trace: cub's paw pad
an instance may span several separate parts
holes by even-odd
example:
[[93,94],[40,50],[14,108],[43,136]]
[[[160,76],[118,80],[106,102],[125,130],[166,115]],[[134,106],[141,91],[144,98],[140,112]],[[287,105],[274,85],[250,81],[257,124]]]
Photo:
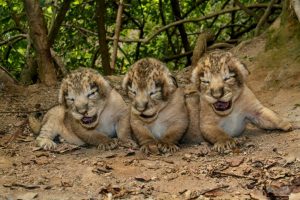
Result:
[[215,143],[213,147],[213,150],[218,152],[220,153],[224,153],[224,151],[232,149],[236,147],[237,146],[236,142],[232,139],[229,139],[227,140]]
[[150,144],[145,144],[141,146],[140,151],[147,155],[152,154],[157,154],[155,155],[159,154],[159,150],[158,149],[157,144],[153,143],[148,143]]
[[174,153],[178,151],[179,151],[180,148],[176,145],[175,144],[163,143],[159,143],[158,145],[158,149],[163,153]]
[[117,148],[118,144],[118,140],[116,139],[111,139],[106,142],[99,144],[97,148],[101,150],[112,150],[116,148]]
[[38,146],[42,148],[45,150],[54,150],[56,148],[57,144],[55,142],[48,138],[38,137],[37,136],[36,141],[37,146]]

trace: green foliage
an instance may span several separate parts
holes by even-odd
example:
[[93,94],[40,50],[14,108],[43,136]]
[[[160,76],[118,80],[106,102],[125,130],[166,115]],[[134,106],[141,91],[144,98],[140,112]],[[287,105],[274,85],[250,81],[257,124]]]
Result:
[[[95,18],[96,1],[73,0],[53,45],[53,49],[65,62],[67,69],[74,69],[82,66],[89,67],[93,65],[93,58],[99,47],[97,33],[97,26]],[[119,43],[119,47],[116,73],[125,73],[128,67],[138,59],[145,57],[154,57],[162,59],[178,54],[183,53],[183,46],[178,29],[175,26],[168,29],[172,44],[170,42],[165,31],[161,33],[147,44],[134,42],[128,43]],[[139,39],[141,29],[143,32],[141,39],[149,37],[154,31],[163,26],[159,5],[160,0],[127,0],[122,20],[121,38]],[[233,39],[247,38],[252,36],[251,30],[239,35],[236,35],[245,29],[255,23],[255,19],[251,18],[243,11],[238,11],[234,13],[234,28],[224,28],[232,23],[232,14],[226,14],[213,18],[202,21],[184,24],[190,45],[193,48],[197,37],[200,32],[208,28],[218,35],[215,41],[225,41]],[[27,34],[28,30],[26,15],[24,10],[23,1],[19,0],[0,0],[0,40],[4,41],[19,34]],[[28,43],[28,39],[24,37],[18,40],[13,40],[4,45],[0,45],[0,64],[8,69],[12,74],[18,78],[22,70],[26,65],[26,56],[34,56],[34,51],[32,45]],[[181,15],[185,18],[196,18],[222,10],[233,6],[233,0],[207,0],[198,5],[196,0],[185,0],[180,2]],[[45,19],[49,30],[53,24],[56,16],[62,4],[63,0],[39,0],[40,4],[43,9]],[[106,1],[106,24],[107,36],[114,37],[115,22],[118,6],[117,1]],[[167,24],[175,21],[170,0],[162,0],[162,8],[164,17]],[[170,67],[176,69],[183,68],[186,63],[186,57],[167,63]],[[240,0],[244,5],[256,3],[270,2],[266,0]],[[101,71],[100,56],[96,61],[94,67]],[[254,9],[253,11],[260,17],[263,13],[263,9]],[[280,11],[277,10],[271,17],[272,21],[279,15]],[[112,42],[109,42],[109,47],[111,53],[112,51]]]

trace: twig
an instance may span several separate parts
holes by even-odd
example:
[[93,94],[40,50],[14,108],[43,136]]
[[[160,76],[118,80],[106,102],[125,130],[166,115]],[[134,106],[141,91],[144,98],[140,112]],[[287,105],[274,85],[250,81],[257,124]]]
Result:
[[117,56],[118,45],[120,34],[121,27],[122,23],[122,15],[124,4],[123,5],[123,0],[120,0],[117,14],[116,23],[115,33],[114,37],[113,46],[113,51],[112,55],[111,68],[114,69],[115,67],[116,60]]
[[[184,57],[188,55],[192,55],[193,53],[193,51],[188,51],[190,52],[187,52],[180,54],[175,55],[161,59],[165,62],[167,62],[177,59]],[[217,43],[212,45],[208,47],[207,46],[207,50],[211,50],[219,48],[233,48],[234,46],[234,45],[227,43]]]
[[271,13],[272,6],[275,4],[276,0],[271,0],[269,4],[269,5],[265,11],[263,15],[260,19],[256,27],[255,32],[255,36],[258,36],[260,32],[260,30],[263,25],[266,21],[268,17]]
[[[11,80],[11,82],[17,85],[18,83],[18,81],[14,78],[12,74],[10,74],[10,72],[5,68],[1,66],[0,67],[0,71],[4,71],[3,72],[8,75]],[[0,74],[0,78],[1,80],[1,76]],[[1,75],[1,72],[0,73]]]
[[13,36],[9,38],[6,40],[4,40],[0,42],[0,46],[4,45],[10,42],[11,41],[16,40],[14,39],[27,38],[27,34],[19,34],[14,36]]
[[256,14],[249,9],[243,4],[238,0],[234,0],[235,4],[237,5],[249,15],[253,17],[257,20],[258,20],[258,18]]
[[209,174],[213,177],[217,176],[218,177],[225,177],[229,176],[237,178],[242,178],[256,181],[258,180],[252,177],[241,175],[236,174],[227,172],[214,171]]
[[41,109],[43,110],[29,111],[0,111],[0,114],[8,114],[23,113],[31,113],[42,112],[46,112],[50,109]]

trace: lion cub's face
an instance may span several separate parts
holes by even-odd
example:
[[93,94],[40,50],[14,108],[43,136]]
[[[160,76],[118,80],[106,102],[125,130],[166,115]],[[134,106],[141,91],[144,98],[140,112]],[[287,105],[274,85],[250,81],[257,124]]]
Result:
[[244,85],[244,81],[248,73],[248,72],[244,65],[229,52],[220,51],[216,51],[208,54],[201,59],[199,61],[192,73],[192,82],[197,86],[199,91],[201,92],[201,96],[211,105],[214,112],[220,115],[228,115],[232,110],[235,102],[240,95]]
[[98,123],[100,113],[105,104],[105,100],[111,88],[109,85],[97,71],[89,69],[82,68],[74,71],[62,80],[59,96],[59,103],[63,104],[75,119],[79,121],[82,126],[86,128],[94,128]]
[[142,59],[135,63],[126,75],[123,81],[123,86],[132,102],[132,112],[137,115],[144,120],[148,120],[155,119],[163,105],[167,102],[169,95],[175,91],[177,87],[176,82],[165,65],[161,62],[155,59],[151,58]]

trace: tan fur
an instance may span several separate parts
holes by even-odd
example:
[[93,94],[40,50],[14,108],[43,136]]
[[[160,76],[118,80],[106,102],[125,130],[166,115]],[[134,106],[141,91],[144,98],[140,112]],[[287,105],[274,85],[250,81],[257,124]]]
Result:
[[57,147],[53,140],[58,134],[65,140],[70,143],[78,145],[89,144],[94,145],[101,149],[112,149],[117,147],[117,140],[113,138],[117,136],[122,142],[126,142],[134,145],[134,143],[131,139],[131,132],[128,114],[128,108],[122,98],[103,78],[99,73],[91,69],[83,68],[74,71],[70,74],[62,81],[59,93],[59,105],[54,107],[48,111],[43,119],[39,135],[37,138],[37,145],[47,150]]
[[167,68],[162,62],[152,58],[146,58],[136,62],[128,72],[124,78],[123,82],[123,86],[131,100],[131,108],[130,123],[134,134],[143,152],[148,153],[152,151],[152,149],[157,149],[163,152],[174,152],[179,149],[177,144],[182,137],[188,126],[188,117],[184,99],[184,94],[183,89],[178,89],[176,81]]
[[242,63],[229,52],[220,51],[216,51],[208,54],[201,58],[192,73],[192,81],[198,89],[200,93],[200,129],[205,139],[214,144],[214,149],[220,152],[230,148],[234,148],[236,144],[232,138],[232,136],[238,136],[243,132],[247,123],[250,122],[263,129],[277,129],[285,131],[288,131],[292,129],[292,125],[287,121],[279,117],[276,113],[265,107],[261,103],[247,86],[245,82],[248,74],[248,71]]

